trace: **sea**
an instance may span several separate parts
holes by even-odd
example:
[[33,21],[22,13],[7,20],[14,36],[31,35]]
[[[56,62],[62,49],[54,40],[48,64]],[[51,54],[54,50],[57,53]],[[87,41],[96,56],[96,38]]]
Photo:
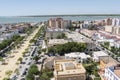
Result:
[[43,16],[45,17],[5,17],[1,16],[0,19],[0,24],[4,24],[13,23],[28,22],[37,22],[35,23],[40,22],[47,21],[48,19],[53,18],[60,17],[66,20],[79,21],[88,20],[86,21],[100,20],[106,19],[109,18],[119,18],[120,20],[120,16],[63,16],[49,17],[51,16],[47,17]]

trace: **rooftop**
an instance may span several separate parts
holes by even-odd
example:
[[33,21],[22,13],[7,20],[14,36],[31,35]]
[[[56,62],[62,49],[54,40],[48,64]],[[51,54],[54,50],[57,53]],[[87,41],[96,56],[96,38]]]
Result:
[[54,63],[54,69],[55,67],[54,74],[57,75],[64,75],[73,74],[77,74],[86,73],[86,71],[82,65],[83,64],[78,63],[73,60],[56,60]]
[[48,43],[50,45],[59,44],[63,44],[68,42],[68,40],[62,39],[50,39]]
[[94,52],[93,53],[93,54],[99,57],[102,56],[109,56],[103,51],[96,51]]
[[78,57],[85,58],[85,59],[89,56],[84,53],[77,52],[73,52],[73,53],[66,54],[64,55],[72,58],[73,57]]
[[114,59],[112,57],[106,56],[107,57],[103,57],[99,58],[106,64],[106,67],[110,67],[118,64],[120,63],[118,62]]

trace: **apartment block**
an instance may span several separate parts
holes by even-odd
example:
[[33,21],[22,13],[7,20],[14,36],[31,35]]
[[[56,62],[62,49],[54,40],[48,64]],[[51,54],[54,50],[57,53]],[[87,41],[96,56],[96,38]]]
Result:
[[120,64],[117,64],[117,65],[109,67],[108,66],[105,70],[105,79],[108,80],[120,80]]
[[57,28],[61,29],[64,29],[70,26],[71,22],[70,20],[63,20],[63,18],[52,18],[48,20],[48,27],[54,29],[59,29]]

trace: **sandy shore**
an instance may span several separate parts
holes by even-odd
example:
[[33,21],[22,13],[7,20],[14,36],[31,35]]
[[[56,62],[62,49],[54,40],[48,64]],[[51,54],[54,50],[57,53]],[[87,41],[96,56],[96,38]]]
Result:
[[9,71],[9,70],[14,72],[17,67],[18,69],[18,65],[16,63],[20,56],[21,58],[22,56],[22,54],[25,50],[26,48],[27,50],[29,43],[30,45],[29,41],[33,38],[40,28],[40,26],[38,30],[38,27],[31,35],[27,37],[26,41],[24,41],[23,46],[22,45],[20,49],[16,49],[14,50],[18,53],[12,53],[11,56],[15,56],[13,58],[9,58],[5,61],[9,64],[5,65],[0,65],[0,80],[4,80],[2,79],[8,76],[4,73],[7,71]]

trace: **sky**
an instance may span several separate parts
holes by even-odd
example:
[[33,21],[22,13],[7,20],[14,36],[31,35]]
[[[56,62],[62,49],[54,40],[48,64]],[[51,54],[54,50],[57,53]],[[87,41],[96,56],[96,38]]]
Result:
[[0,0],[0,16],[19,16],[36,15],[56,15],[73,14],[120,14],[120,0]]

